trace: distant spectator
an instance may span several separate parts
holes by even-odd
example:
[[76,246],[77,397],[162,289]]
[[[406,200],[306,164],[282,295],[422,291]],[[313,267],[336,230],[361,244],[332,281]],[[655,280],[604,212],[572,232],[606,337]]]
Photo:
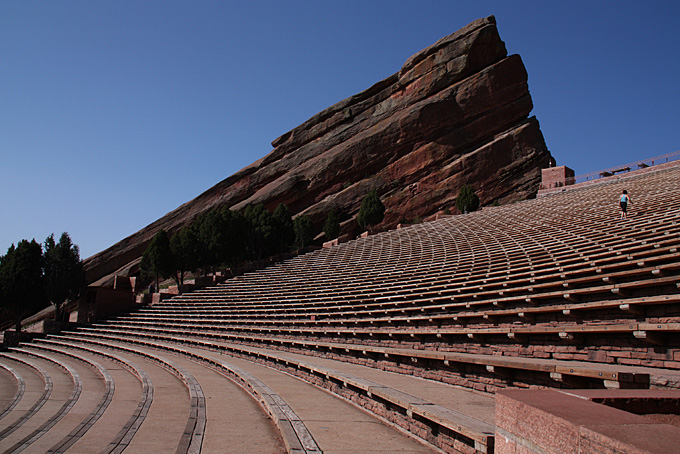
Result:
[[627,219],[627,208],[628,204],[632,202],[630,198],[627,194],[627,190],[623,190],[619,200],[619,202],[621,210],[621,219]]

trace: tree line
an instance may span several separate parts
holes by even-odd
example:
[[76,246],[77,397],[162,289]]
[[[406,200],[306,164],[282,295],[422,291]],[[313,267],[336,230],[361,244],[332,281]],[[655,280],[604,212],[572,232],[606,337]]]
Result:
[[183,285],[186,274],[201,271],[205,274],[213,271],[218,267],[233,267],[245,262],[257,260],[309,246],[314,238],[313,225],[308,216],[298,216],[294,221],[286,205],[279,204],[272,214],[261,204],[249,206],[239,212],[225,207],[207,212],[199,216],[190,224],[182,228],[170,237],[164,229],[157,232],[144,252],[140,265],[143,279],[155,281],[157,290],[159,278],[172,278],[179,285]]
[[[148,278],[171,277],[182,285],[187,273],[201,270],[207,273],[220,266],[232,266],[303,248],[311,244],[315,236],[311,220],[306,216],[298,216],[293,220],[287,207],[281,203],[272,214],[261,204],[249,206],[240,212],[224,208],[205,213],[170,237],[163,230],[156,234],[143,255],[141,267]],[[56,320],[64,321],[64,304],[77,301],[86,287],[85,274],[78,246],[73,243],[68,233],[63,232],[57,243],[52,233],[42,244],[24,239],[10,246],[5,254],[0,257],[0,312],[5,320],[13,320],[18,332],[24,318],[50,305],[54,306]],[[376,191],[371,191],[364,200],[358,222],[365,229],[382,221],[384,210]],[[330,209],[323,230],[327,239],[336,238],[340,232],[339,213],[334,209]]]
[[[232,267],[242,263],[293,251],[310,245],[314,238],[313,225],[309,217],[302,215],[293,220],[286,205],[279,204],[272,214],[261,204],[249,206],[239,212],[225,207],[204,213],[170,237],[163,229],[155,235],[144,253],[140,265],[143,275],[148,281],[155,280],[157,290],[159,278],[173,278],[180,286],[189,272],[202,271],[206,274],[221,266]],[[57,243],[51,234],[42,245],[33,240],[22,240],[16,246],[12,244],[5,255],[0,257],[0,310],[14,320],[17,331],[21,329],[21,319],[51,304],[55,307],[55,319],[62,321],[64,303],[77,301],[86,286],[83,264],[80,258],[78,246],[73,243],[68,233],[64,232]],[[364,197],[356,220],[361,227],[369,230],[383,220],[385,208],[374,188]],[[464,185],[456,201],[457,207],[462,213],[479,209],[479,199],[470,185]],[[328,241],[340,235],[340,215],[334,207],[328,212],[323,231]]]
[[[201,271],[206,275],[219,267],[233,267],[249,261],[254,261],[304,248],[312,243],[315,236],[311,219],[305,215],[298,216],[293,220],[287,206],[280,203],[271,214],[262,204],[247,206],[244,210],[238,211],[225,207],[204,213],[191,223],[170,236],[163,229],[156,233],[143,255],[140,265],[143,280],[154,281],[156,292],[161,278],[171,278],[179,285],[183,285],[186,274]],[[367,228],[382,221],[385,209],[376,191],[372,190],[364,199],[356,221],[363,227]],[[327,214],[323,230],[327,241],[336,238],[340,232],[339,212],[332,208]]]
[[0,256],[0,309],[14,321],[16,332],[21,331],[21,322],[23,318],[52,304],[55,309],[55,319],[62,321],[64,303],[77,301],[85,287],[85,276],[78,246],[73,243],[68,233],[63,232],[58,242],[55,242],[54,235],[50,235],[42,245],[34,240],[21,240],[16,246],[12,244],[5,255]]

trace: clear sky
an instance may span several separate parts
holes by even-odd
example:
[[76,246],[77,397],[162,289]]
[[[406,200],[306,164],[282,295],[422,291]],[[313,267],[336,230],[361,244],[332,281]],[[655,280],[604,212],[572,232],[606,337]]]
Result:
[[528,71],[534,110],[552,155],[579,174],[680,150],[680,1],[485,1],[481,0],[403,1],[391,0],[295,1],[38,1],[23,0],[0,3],[0,255],[22,238],[42,240],[67,230],[85,258],[126,237],[271,151],[271,141],[325,108],[398,71],[409,56],[478,18],[494,14],[509,53],[520,53]]

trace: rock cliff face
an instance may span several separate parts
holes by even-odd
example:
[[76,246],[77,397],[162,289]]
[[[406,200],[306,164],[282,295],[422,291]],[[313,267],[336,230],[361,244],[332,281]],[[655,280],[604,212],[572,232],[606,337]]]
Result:
[[249,204],[263,203],[272,211],[279,202],[287,204],[291,212],[309,215],[319,229],[332,206],[344,214],[343,231],[353,233],[355,217],[365,193],[376,187],[386,207],[386,217],[381,227],[391,228],[400,222],[425,219],[448,208],[454,212],[455,198],[462,184],[472,184],[484,205],[496,200],[505,203],[534,196],[539,186],[541,168],[547,167],[550,157],[536,119],[528,116],[533,106],[527,84],[527,74],[519,55],[509,56],[498,34],[494,16],[474,22],[409,58],[400,71],[369,88],[326,109],[272,142],[274,149],[265,157],[222,181],[204,193],[131,236],[86,260],[88,282],[103,281],[113,273],[124,272],[141,255],[155,232],[163,228],[171,234],[205,211],[226,205],[238,210]]

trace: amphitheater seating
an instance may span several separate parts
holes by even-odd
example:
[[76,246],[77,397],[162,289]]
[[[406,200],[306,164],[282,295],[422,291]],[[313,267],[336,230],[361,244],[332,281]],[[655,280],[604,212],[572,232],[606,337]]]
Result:
[[[0,392],[0,430],[9,431],[17,409],[51,401],[46,387],[51,377],[62,375],[62,394],[76,389],[77,376],[84,377],[83,363],[96,372],[81,384],[99,387],[99,397],[77,426],[62,429],[49,446],[78,447],[118,403],[107,394],[111,381],[124,381],[141,409],[124,417],[109,438],[110,453],[143,441],[145,427],[153,427],[163,406],[153,384],[162,383],[183,397],[175,407],[180,437],[167,442],[180,452],[197,452],[216,442],[213,424],[227,424],[217,416],[208,417],[209,397],[229,378],[257,400],[277,429],[258,426],[261,433],[279,433],[282,446],[290,452],[320,452],[329,446],[303,398],[281,385],[293,375],[351,401],[445,452],[493,452],[494,434],[491,393],[506,388],[663,388],[680,387],[680,251],[680,167],[672,167],[519,203],[407,227],[312,252],[229,280],[216,286],[177,296],[100,324],[36,342],[0,358],[0,372],[15,384]],[[617,197],[625,187],[633,199],[628,220],[619,220]],[[343,409],[344,400],[336,400],[327,405]],[[456,395],[456,402],[441,396]]]

